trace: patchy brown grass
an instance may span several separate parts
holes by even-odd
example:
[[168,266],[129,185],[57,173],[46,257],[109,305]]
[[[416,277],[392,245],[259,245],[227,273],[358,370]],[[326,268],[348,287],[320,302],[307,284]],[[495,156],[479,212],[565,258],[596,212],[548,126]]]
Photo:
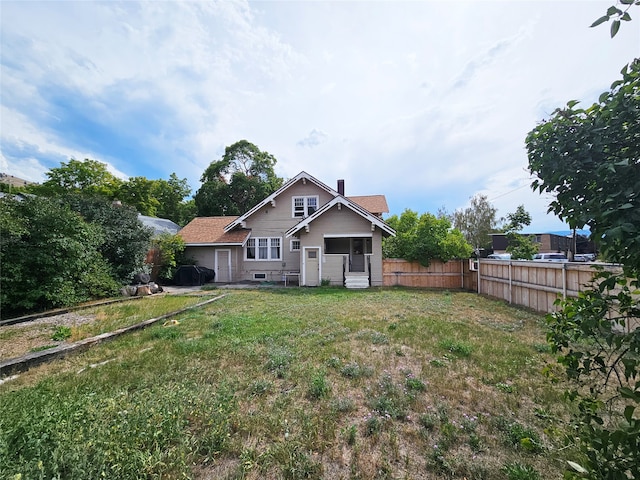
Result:
[[[552,358],[545,350],[541,316],[469,293],[387,289],[354,292],[323,287],[319,289],[238,290],[199,311],[183,314],[178,325],[151,328],[41,369],[56,378],[60,388],[80,392],[88,390],[106,398],[122,391],[142,391],[153,388],[155,401],[162,401],[162,390],[191,392],[184,400],[185,431],[175,438],[192,438],[178,443],[184,462],[149,470],[167,478],[190,477],[202,479],[359,478],[451,478],[470,479],[507,478],[502,468],[513,461],[532,466],[542,478],[560,478],[568,450],[559,446],[566,411],[559,386],[550,384],[540,371]],[[43,377],[37,369],[0,388],[0,396],[15,388],[14,399],[38,387]],[[108,431],[113,419],[101,418],[105,428],[93,427],[97,435]],[[146,451],[145,441],[130,438],[139,450]],[[122,408],[129,412],[145,406],[123,404]],[[528,441],[513,440],[517,432],[525,432]],[[212,398],[211,392],[226,392],[224,397]]]

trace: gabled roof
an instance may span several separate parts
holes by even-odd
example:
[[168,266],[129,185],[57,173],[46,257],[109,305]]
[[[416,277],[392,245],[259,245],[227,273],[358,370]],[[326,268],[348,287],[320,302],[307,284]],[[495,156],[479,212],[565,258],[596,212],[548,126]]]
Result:
[[354,202],[345,197],[339,195],[321,207],[315,212],[285,232],[285,237],[289,238],[299,231],[307,226],[334,206],[339,204],[348,208],[357,214],[369,221],[374,225],[378,227],[389,235],[395,236],[395,230],[388,225],[378,217]]
[[229,232],[225,232],[225,227],[231,222],[235,221],[238,217],[232,216],[218,216],[216,217],[196,217],[180,231],[178,233],[183,239],[187,245],[197,245],[201,246],[208,245],[244,245],[250,234],[250,230],[246,229],[239,229]]
[[300,180],[304,179],[314,184],[328,192],[335,197],[339,195],[337,191],[334,190],[307,173],[303,171],[283,184],[284,185],[267,197],[247,212],[242,215],[225,227],[225,232],[228,232],[240,225],[249,217],[254,213],[272,202],[277,197]]
[[368,195],[366,196],[351,196],[347,197],[350,201],[354,202],[373,214],[380,215],[384,213],[389,213],[389,208],[386,201],[386,197],[383,195]]

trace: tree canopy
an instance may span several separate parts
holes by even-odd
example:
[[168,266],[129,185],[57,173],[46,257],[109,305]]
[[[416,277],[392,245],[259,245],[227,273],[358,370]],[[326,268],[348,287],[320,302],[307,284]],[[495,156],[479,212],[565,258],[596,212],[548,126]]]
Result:
[[532,220],[530,215],[525,209],[523,205],[518,205],[516,211],[507,215],[507,222],[504,228],[506,233],[506,237],[508,241],[507,252],[511,253],[511,258],[529,260],[539,251],[537,245],[533,242],[533,238],[529,235],[522,234],[521,232],[524,227],[530,225]]
[[421,215],[414,211],[407,209],[399,216],[394,215],[385,220],[396,232],[396,236],[385,238],[383,245],[383,255],[388,258],[402,258],[408,261],[417,261],[427,267],[433,259],[437,259],[445,262],[455,258],[469,258],[473,249],[465,240],[461,232],[452,228],[449,220],[444,217],[438,218],[428,212]]
[[166,218],[180,225],[186,225],[195,215],[195,205],[192,200],[184,200],[191,194],[191,189],[186,179],[179,179],[175,173],[171,173],[169,180],[160,179],[152,180],[142,176],[132,177],[126,180],[121,180],[109,172],[107,164],[91,159],[86,159],[82,161],[71,159],[68,163],[62,162],[60,167],[53,168],[46,174],[48,178],[42,185],[34,184],[27,186],[23,190],[39,195],[52,196],[74,194],[82,194],[92,196],[98,195],[110,200],[118,200],[125,204],[135,208],[139,214],[155,217]]
[[72,193],[98,194],[110,199],[115,199],[122,184],[121,180],[109,172],[106,164],[92,159],[79,160],[71,159],[66,163],[62,161],[60,167],[52,168],[45,175],[49,178],[40,185],[32,185],[28,189],[37,194],[43,194],[48,196]]
[[135,273],[142,269],[146,254],[149,248],[153,230],[142,225],[138,218],[138,213],[133,207],[108,201],[104,197],[70,193],[59,197],[60,201],[81,215],[84,221],[99,228],[102,234],[102,241],[97,248],[110,266],[112,274],[115,280],[122,284],[130,281]]
[[233,215],[239,215],[247,211],[276,190],[282,185],[283,179],[275,174],[274,167],[277,161],[274,156],[265,151],[261,151],[257,146],[245,140],[241,140],[226,148],[222,159],[212,162],[207,168],[201,177],[202,185],[194,197],[198,216]]
[[497,210],[488,200],[487,196],[480,194],[476,194],[471,199],[469,207],[454,212],[452,216],[452,222],[454,227],[462,233],[466,241],[476,249],[487,249],[491,247],[492,242],[490,234],[495,232],[498,221],[496,217]]
[[104,232],[98,225],[85,222],[82,217],[68,206],[52,198],[29,196],[23,199],[0,198],[0,228],[3,233],[0,237],[0,262],[2,266],[0,274],[0,306],[3,316],[41,309],[72,305],[94,298],[113,294],[119,286],[111,276],[111,267],[100,252],[100,246],[105,242]]
[[602,253],[610,261],[620,263],[635,277],[640,270],[640,60],[636,59],[622,70],[622,79],[613,83],[610,91],[603,93],[598,102],[587,108],[578,108],[579,103],[571,100],[564,109],[556,109],[550,119],[544,121],[528,134],[526,140],[530,172],[537,177],[532,186],[537,191],[555,194],[548,210],[564,220],[573,228],[588,226]]
[[547,317],[551,345],[572,384],[567,396],[577,404],[574,418],[575,438],[569,439],[581,447],[582,457],[571,463],[579,478],[602,479],[634,479],[640,469],[640,329],[637,323],[640,316],[639,292],[640,252],[640,60],[636,59],[622,70],[622,79],[613,83],[610,90],[600,95],[598,102],[585,109],[577,108],[578,102],[572,101],[530,132],[526,139],[530,170],[537,178],[533,183],[534,190],[556,194],[549,209],[574,228],[590,227],[592,237],[608,260],[623,264],[623,274],[601,269],[594,276],[593,284],[576,298],[560,301],[561,309]]

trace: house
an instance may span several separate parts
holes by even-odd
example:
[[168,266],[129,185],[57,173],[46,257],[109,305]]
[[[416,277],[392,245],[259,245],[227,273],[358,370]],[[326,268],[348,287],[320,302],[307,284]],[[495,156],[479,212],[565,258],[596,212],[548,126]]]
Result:
[[[570,251],[573,240],[572,235],[562,235],[551,233],[542,233],[540,234],[523,234],[531,237],[533,241],[538,247],[538,251],[541,253],[551,253],[562,252],[566,253]],[[508,240],[506,234],[501,233],[499,234],[491,234],[492,240],[492,245],[494,253],[505,253],[508,245]]]
[[382,239],[396,232],[382,220],[382,215],[389,212],[384,195],[349,197],[344,196],[344,181],[339,179],[336,191],[303,171],[288,181],[280,188],[240,217],[199,217],[190,222],[178,234],[185,240],[187,256],[193,258],[197,264],[215,270],[215,282],[261,281],[294,282],[304,286],[317,286],[323,283],[358,288],[382,285]]

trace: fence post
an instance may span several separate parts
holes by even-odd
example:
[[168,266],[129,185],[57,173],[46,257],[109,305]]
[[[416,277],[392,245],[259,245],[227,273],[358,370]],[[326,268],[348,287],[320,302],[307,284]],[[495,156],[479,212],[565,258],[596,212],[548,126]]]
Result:
[[513,286],[512,275],[512,262],[513,261],[509,260],[509,265],[508,269],[509,275],[509,304],[512,304],[512,290]]

